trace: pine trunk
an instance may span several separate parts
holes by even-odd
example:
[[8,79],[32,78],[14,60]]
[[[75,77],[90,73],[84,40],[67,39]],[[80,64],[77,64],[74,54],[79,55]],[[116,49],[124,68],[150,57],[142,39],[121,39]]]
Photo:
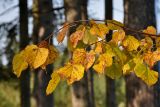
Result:
[[[29,42],[28,29],[28,15],[27,0],[19,0],[20,14],[20,49],[24,49]],[[21,107],[30,107],[30,74],[28,69],[23,72],[22,73],[20,79],[20,85],[21,101]]]
[[[53,17],[54,15],[52,11],[50,10],[53,10],[53,5],[52,0],[34,0],[33,10],[34,14],[34,23],[33,36],[33,40],[36,44],[40,41],[41,41],[46,37],[50,35],[53,31]],[[50,66],[47,66],[46,71],[45,71],[41,69],[37,69],[35,72],[35,76],[34,91],[35,96],[37,104],[37,107],[53,107],[53,95],[51,94],[47,96],[46,93],[46,89],[47,85],[49,82],[50,78],[50,74],[51,74],[53,69],[52,65],[48,65]]]
[[[112,79],[108,77],[106,77],[106,106],[109,107],[116,107],[116,102],[115,87],[115,80]],[[113,14],[112,10],[113,8],[113,1],[111,0],[105,0],[105,19],[109,19],[112,20]],[[106,36],[107,41],[110,41],[112,37],[111,38],[112,32],[110,32],[109,35]]]
[[[93,74],[92,70],[91,70],[86,73],[85,71],[84,78],[82,80],[74,83],[71,92],[72,90],[72,106],[75,107],[95,107],[94,103],[94,99],[93,84]],[[78,20],[86,20],[88,18],[87,11],[87,4],[88,0],[64,0],[65,9],[66,21],[68,22],[72,22]],[[73,33],[71,32],[75,30],[73,29],[71,29],[70,33]]]
[[[124,11],[125,15],[124,16],[124,20],[125,26],[136,30],[140,30],[145,28],[150,25],[156,26],[155,25],[155,21],[154,4],[154,0],[124,0]],[[154,100],[153,93],[153,87],[150,87],[146,86],[146,84],[136,77],[135,76],[133,73],[131,76],[127,76],[126,79],[126,91],[127,103],[127,107],[154,107],[153,98]],[[133,35],[136,37],[140,39],[139,35]]]

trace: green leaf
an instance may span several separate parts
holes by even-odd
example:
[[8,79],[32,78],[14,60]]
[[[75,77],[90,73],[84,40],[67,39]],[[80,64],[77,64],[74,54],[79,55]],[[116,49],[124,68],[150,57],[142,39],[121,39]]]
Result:
[[112,66],[106,68],[105,74],[109,77],[113,79],[116,79],[120,77],[121,75],[122,77],[122,67],[119,63],[115,62],[112,64]]
[[124,39],[122,45],[123,43],[124,48],[125,48],[129,51],[137,50],[137,48],[138,48],[140,44],[138,40],[133,36],[129,36],[131,35],[128,36]]
[[83,43],[86,44],[90,44],[95,43],[98,39],[96,35],[92,35],[88,29],[87,28],[83,37]]
[[158,80],[158,72],[151,70],[150,70],[148,66],[142,63],[136,63],[136,65],[134,69],[136,76],[140,78],[149,86],[151,86],[155,84]]

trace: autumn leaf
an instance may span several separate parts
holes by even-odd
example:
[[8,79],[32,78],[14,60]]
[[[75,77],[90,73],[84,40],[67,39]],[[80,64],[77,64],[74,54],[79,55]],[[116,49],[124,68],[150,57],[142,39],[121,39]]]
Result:
[[158,80],[158,72],[151,70],[145,65],[142,63],[136,63],[136,65],[134,69],[136,76],[142,79],[147,85],[151,86],[155,84]]
[[68,24],[69,25],[68,23],[64,23],[62,28],[63,28],[58,34],[57,39],[58,43],[62,43],[64,39],[64,37],[65,37],[67,32],[69,28]]
[[105,68],[111,66],[112,64],[112,55],[105,53],[104,54],[100,54],[99,56],[96,64],[94,64],[93,69],[97,72],[102,74],[103,73],[104,73]]
[[125,36],[125,32],[122,30],[117,30],[119,31],[115,31],[112,36],[112,41],[116,44],[118,44],[118,42],[123,40]]
[[22,71],[28,68],[28,64],[24,59],[24,51],[21,51],[21,52],[15,55],[12,62],[14,74],[18,77],[20,77]]
[[73,58],[73,63],[78,64],[82,64],[85,68],[86,71],[92,66],[95,60],[95,52],[92,51],[88,52],[87,52],[83,49],[76,49],[73,53],[72,60]]
[[146,33],[155,35],[156,33],[156,29],[152,26],[148,26],[147,29],[143,30],[144,33]]
[[120,50],[120,48],[116,46],[112,46],[112,49],[114,53],[116,59],[119,60],[120,60],[121,64],[124,64],[126,62],[127,58],[127,57],[123,50]]
[[157,50],[153,52],[149,51],[145,53],[144,52],[143,58],[146,63],[150,66],[152,67],[155,63],[156,62],[160,60],[160,51],[158,50]]
[[84,73],[84,68],[81,64],[67,63],[64,67],[60,68],[57,70],[56,70],[58,74],[59,74],[61,78],[67,79],[67,82],[69,85],[76,81],[78,81],[83,77]]
[[86,44],[91,44],[97,42],[98,39],[96,35],[91,34],[89,30],[87,28],[83,37],[83,43]]
[[104,39],[106,34],[110,31],[109,30],[108,27],[104,24],[100,23],[98,24],[94,23],[91,28],[90,31],[91,34],[93,35],[97,35],[101,38]]
[[46,65],[51,64],[55,61],[58,56],[58,54],[59,54],[57,49],[52,45],[49,45],[48,47],[49,53],[47,58],[45,62],[41,67],[42,69],[46,69]]
[[70,41],[74,48],[77,46],[79,40],[83,40],[82,39],[85,33],[85,28],[84,26],[83,30],[77,30],[76,32],[72,33],[70,37]]
[[105,74],[109,77],[113,79],[116,79],[120,77],[121,75],[122,77],[122,66],[116,62],[114,62],[111,66],[106,68]]
[[122,23],[115,20],[107,20],[107,25],[110,30],[118,30],[123,29],[124,25]]
[[102,53],[103,49],[102,46],[102,42],[98,42],[97,44],[96,42],[95,53],[99,54]]
[[137,50],[137,48],[138,48],[140,44],[138,40],[134,37],[129,35],[129,36],[126,37],[123,41],[123,46],[129,51]]
[[49,51],[48,53],[48,49],[44,48],[40,48],[35,45],[28,45],[24,50],[24,54],[25,60],[29,65],[35,69],[39,67],[44,64],[47,59]]
[[123,69],[123,74],[125,75],[130,74],[130,72],[134,71],[134,69],[135,65],[136,65],[132,59],[130,60],[124,65],[123,66],[122,71]]
[[146,37],[140,41],[140,46],[143,47],[148,50],[151,50],[153,46],[153,41],[150,37]]
[[49,81],[46,91],[47,96],[48,95],[52,93],[55,89],[59,83],[60,82],[60,78],[59,74],[55,71],[54,71],[51,76],[51,80]]

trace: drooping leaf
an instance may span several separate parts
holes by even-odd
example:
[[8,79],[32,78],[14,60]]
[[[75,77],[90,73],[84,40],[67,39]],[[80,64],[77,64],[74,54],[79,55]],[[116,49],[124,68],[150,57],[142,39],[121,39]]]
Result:
[[102,53],[102,49],[103,51],[102,47],[102,43],[101,42],[97,42],[99,43],[96,43],[95,52],[98,54]]
[[90,44],[95,43],[98,39],[96,35],[91,34],[89,30],[87,29],[86,29],[83,39],[83,43],[86,44]]
[[156,33],[156,29],[152,26],[148,26],[147,29],[143,30],[144,33],[146,33],[155,35]]
[[113,49],[114,46],[108,45],[110,44],[105,44],[105,53],[110,54],[112,57],[115,56],[115,51]]
[[135,71],[136,76],[142,79],[146,84],[150,86],[155,84],[158,80],[158,72],[151,70],[145,65],[142,63],[137,63],[134,69]]
[[95,60],[95,53],[93,51],[87,52],[83,49],[76,49],[73,53],[73,57],[72,58],[74,63],[77,64],[82,64],[85,68],[85,70],[88,70],[93,64]]
[[112,55],[111,54],[103,53],[105,54],[100,54],[96,64],[94,64],[93,69],[97,72],[102,74],[103,73],[104,73],[105,68],[111,66],[112,64]]
[[62,78],[67,79],[67,83],[70,84],[71,84],[76,81],[78,81],[83,77],[84,73],[84,67],[80,64],[76,64],[68,63],[63,67],[58,69],[57,72],[60,76]]
[[46,69],[46,65],[50,64],[54,62],[58,56],[58,54],[59,54],[57,49],[52,45],[49,45],[48,47],[49,53],[47,58],[45,62],[41,67],[42,69]]
[[140,44],[138,40],[133,36],[129,36],[131,35],[127,36],[123,41],[123,44],[124,48],[125,48],[129,51],[137,50],[137,48],[138,48]]
[[85,33],[85,28],[84,26],[83,30],[77,30],[76,32],[72,33],[70,37],[70,41],[74,48],[77,46],[79,40],[83,40],[82,39]]
[[58,43],[59,43],[63,42],[64,38],[65,37],[67,32],[69,28],[68,24],[69,25],[68,23],[64,23],[62,28],[63,28],[58,34],[57,39]]
[[125,36],[125,32],[122,30],[117,30],[119,31],[115,31],[112,36],[112,41],[116,44],[118,44],[118,42],[123,40]]
[[51,76],[51,80],[49,81],[46,91],[47,96],[48,95],[52,93],[55,89],[59,83],[60,81],[60,76],[56,73],[58,72],[54,71]]
[[29,45],[25,48],[24,53],[25,61],[32,67],[35,69],[39,67],[44,64],[47,59],[49,51],[47,50],[49,49],[44,48],[40,48],[35,45]]
[[104,39],[106,34],[110,31],[109,30],[108,27],[104,24],[100,23],[98,24],[94,23],[91,28],[90,31],[91,34],[93,35],[97,35],[101,38]]
[[160,51],[158,50],[157,50],[153,52],[149,51],[145,53],[144,53],[143,57],[145,62],[150,66],[152,67],[155,63],[156,62],[160,60]]
[[21,52],[15,55],[12,62],[14,74],[18,77],[20,77],[22,71],[26,69],[27,69],[28,65],[29,64],[25,61],[24,57],[23,53],[24,55],[24,51],[21,51]]
[[124,25],[122,23],[115,20],[107,20],[107,25],[110,30],[118,30],[123,29]]
[[120,77],[121,75],[122,77],[122,66],[116,62],[114,62],[111,66],[106,68],[105,74],[109,77],[113,79],[116,79]]
[[132,59],[130,60],[124,65],[122,69],[123,69],[123,74],[126,75],[131,73],[129,72],[132,72],[134,70],[135,64],[133,60]]
[[150,37],[146,37],[140,41],[140,43],[141,47],[142,47],[148,50],[151,50],[153,46],[153,41]]
[[112,46],[113,52],[114,50],[115,58],[117,58],[118,61],[119,59],[121,63],[124,64],[127,59],[127,57],[123,51],[124,50],[120,50],[120,48],[116,46]]

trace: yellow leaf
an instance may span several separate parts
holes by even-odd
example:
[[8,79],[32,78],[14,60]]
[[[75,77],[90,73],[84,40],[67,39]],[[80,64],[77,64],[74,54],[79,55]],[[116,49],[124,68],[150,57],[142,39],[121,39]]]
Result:
[[108,27],[104,24],[100,23],[98,24],[94,23],[96,24],[93,24],[90,30],[90,33],[93,35],[97,35],[101,38],[104,39],[106,34],[110,31],[109,30]]
[[20,77],[22,71],[26,69],[27,69],[28,65],[29,64],[25,61],[23,56],[24,52],[25,51],[21,51],[21,52],[15,55],[12,62],[14,74],[18,77]]
[[93,68],[96,72],[100,73],[104,73],[105,68],[111,66],[112,64],[112,55],[105,53],[104,54],[100,54],[99,58],[98,59],[96,64],[94,64]]
[[73,82],[78,81],[83,77],[84,73],[84,67],[80,64],[76,64],[68,63],[63,67],[58,69],[57,72],[60,76],[62,78],[67,79],[68,84],[72,84]]
[[95,60],[95,53],[93,51],[87,52],[83,49],[76,49],[73,53],[73,58],[72,56],[73,62],[73,63],[78,64],[82,64],[85,68],[85,70],[88,70],[93,64]]
[[42,69],[46,69],[46,65],[50,64],[54,62],[58,56],[58,54],[59,54],[57,49],[52,45],[49,45],[48,47],[49,53],[47,59],[43,65],[41,67]]
[[103,43],[100,42],[96,43],[96,46],[95,51],[97,54],[102,53],[102,44]]
[[152,26],[148,26],[147,29],[143,30],[144,33],[146,33],[155,35],[156,33],[156,29]]
[[122,30],[117,30],[119,31],[115,31],[112,36],[112,41],[116,44],[118,44],[118,42],[123,40],[125,36],[125,32]]
[[[150,37],[146,37],[140,41],[141,48],[142,47],[143,47],[147,49],[147,50],[151,50],[153,46],[153,41]],[[156,38],[156,40],[157,40],[157,39]]]
[[127,57],[123,50],[120,50],[119,47],[115,46],[112,46],[113,51],[115,55],[115,59],[116,57],[118,61],[119,59],[122,65],[123,64],[126,62],[127,58]]
[[83,39],[83,43],[86,44],[91,44],[97,42],[98,39],[96,35],[91,34],[89,30],[87,29],[86,29]]
[[123,41],[123,46],[129,51],[137,50],[137,48],[138,48],[140,44],[138,40],[134,37],[129,35],[129,36],[126,37]]
[[79,40],[83,40],[82,39],[85,33],[85,28],[84,26],[83,30],[77,30],[76,32],[72,33],[70,37],[70,41],[74,48],[77,46]]
[[51,76],[51,80],[49,81],[46,91],[47,96],[48,95],[52,93],[55,89],[59,83],[60,81],[60,76],[56,73],[58,72],[54,71]]
[[122,77],[122,69],[121,65],[115,62],[111,65],[111,66],[106,68],[106,70],[105,74],[109,77],[113,79],[116,79],[120,77],[121,75]]
[[25,48],[24,53],[25,59],[28,64],[35,69],[39,67],[44,64],[48,56],[48,49],[44,48],[39,48],[35,45],[29,45]]
[[152,67],[155,63],[156,62],[160,60],[160,54],[159,50],[157,50],[153,52],[147,51],[149,52],[144,53],[143,57],[145,62],[150,66]]
[[123,69],[123,74],[126,75],[133,71],[134,70],[135,64],[133,60],[128,61],[125,65],[124,65],[122,69]]
[[64,38],[65,37],[67,32],[69,28],[69,24],[68,23],[64,23],[62,28],[63,28],[58,34],[57,39],[58,43],[59,43],[63,42]]
[[92,66],[95,61],[95,52],[91,51],[90,52],[86,54],[86,58],[84,64],[85,69],[87,70]]
[[158,80],[158,72],[151,70],[145,65],[142,63],[137,63],[134,69],[135,71],[136,76],[142,79],[146,84],[150,86],[155,84]]
[[110,30],[118,30],[123,29],[123,25],[124,26],[122,23],[115,20],[107,20],[107,25]]

